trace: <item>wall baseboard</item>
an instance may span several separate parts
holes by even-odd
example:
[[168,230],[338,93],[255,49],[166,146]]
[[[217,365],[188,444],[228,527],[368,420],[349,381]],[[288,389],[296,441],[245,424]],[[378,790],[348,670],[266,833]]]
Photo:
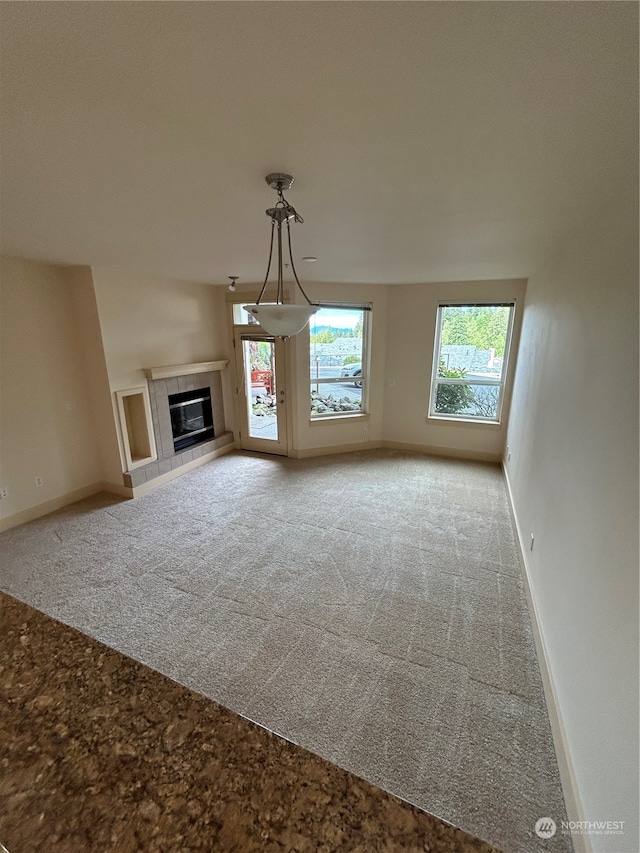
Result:
[[[511,516],[516,535],[523,582],[532,624],[534,638],[556,754],[568,818],[570,822],[581,822],[586,820],[580,796],[564,724],[560,710],[557,691],[549,661],[546,645],[530,580],[530,575],[522,533],[514,503],[508,473],[503,462],[503,473]],[[593,853],[593,848],[587,835],[572,835],[575,853]]]
[[292,458],[310,458],[320,456],[354,452],[377,449],[391,449],[447,458],[486,462],[500,465],[502,454],[482,451],[463,450],[427,445],[381,440],[350,444],[345,444],[297,450],[293,450],[288,454]]
[[488,462],[498,464],[502,461],[502,454],[483,451],[465,450],[435,446],[406,443],[385,440],[381,442],[381,446],[385,448],[405,451],[422,453],[428,455],[444,457],[454,459],[461,459],[474,461]]
[[369,441],[350,444],[342,444],[334,446],[327,446],[290,451],[289,456],[293,458],[303,459],[329,455],[340,454],[363,451],[382,448],[383,444],[381,441]]
[[4,531],[25,523],[35,520],[100,492],[107,492],[128,499],[139,497],[195,468],[199,467],[208,462],[235,449],[235,443],[230,443],[159,477],[138,487],[132,488],[109,481],[97,481],[90,485],[26,509],[0,520],[0,532]]
[[97,482],[28,508],[5,518],[0,521],[0,531],[4,531],[14,527],[42,517],[71,504],[91,496],[102,491],[112,491],[110,485],[117,488],[116,484],[107,484],[101,481]]
[[99,485],[101,486],[100,491],[104,491],[126,498],[131,499],[133,496],[133,489],[122,484],[115,483],[110,481],[103,481]]

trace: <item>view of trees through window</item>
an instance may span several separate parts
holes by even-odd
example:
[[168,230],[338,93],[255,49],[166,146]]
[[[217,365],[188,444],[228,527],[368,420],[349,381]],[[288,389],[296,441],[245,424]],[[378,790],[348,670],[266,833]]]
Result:
[[513,305],[443,305],[438,310],[437,353],[433,379],[430,411],[432,415],[490,420],[494,421],[499,418],[506,366],[505,357],[507,352],[512,320]]
[[511,306],[449,306],[444,309],[442,328],[441,343],[445,345],[455,345],[474,346],[480,350],[489,350],[493,348],[496,356],[502,357],[504,354],[511,310]]
[[366,319],[367,312],[360,308],[335,308],[323,307],[312,317],[309,325],[310,341],[310,378],[311,418],[317,418],[363,412],[363,394],[367,381],[364,350]]

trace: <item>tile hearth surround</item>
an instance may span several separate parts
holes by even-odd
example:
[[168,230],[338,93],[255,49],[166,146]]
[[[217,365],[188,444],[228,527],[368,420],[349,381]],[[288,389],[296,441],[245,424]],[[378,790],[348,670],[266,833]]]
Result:
[[[225,421],[221,375],[219,369],[205,372],[189,373],[168,378],[149,380],[148,385],[154,433],[158,457],[155,461],[124,474],[124,484],[128,487],[137,487],[224,446],[233,442],[233,434],[224,430]],[[210,388],[215,435],[213,439],[193,446],[177,453],[174,450],[168,396],[205,387]]]

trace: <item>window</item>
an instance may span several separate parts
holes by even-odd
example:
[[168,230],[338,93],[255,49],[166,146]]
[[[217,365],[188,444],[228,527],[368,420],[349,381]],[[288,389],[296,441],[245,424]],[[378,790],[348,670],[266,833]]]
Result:
[[367,306],[349,306],[332,307],[326,304],[311,318],[309,326],[310,338],[310,372],[311,418],[316,419],[360,414],[366,411],[368,377],[367,346],[369,310]]
[[[246,298],[240,303],[233,303],[233,321],[234,325],[258,325],[257,319],[250,313],[244,310],[243,305],[252,301],[252,298]],[[272,303],[264,303],[267,304],[274,304]]]
[[430,417],[459,420],[470,420],[496,423],[500,421],[514,310],[514,302],[478,304],[441,304],[438,310],[435,349],[429,411]]

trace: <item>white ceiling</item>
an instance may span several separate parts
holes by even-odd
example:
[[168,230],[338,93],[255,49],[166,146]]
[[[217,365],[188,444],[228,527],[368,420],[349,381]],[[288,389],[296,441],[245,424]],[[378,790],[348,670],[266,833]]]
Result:
[[5,253],[58,262],[118,266],[172,277],[220,283],[231,273],[255,282],[264,277],[270,225],[263,211],[276,200],[263,178],[270,171],[288,171],[297,178],[288,198],[306,220],[294,230],[295,257],[318,255],[317,265],[297,264],[304,280],[386,283],[529,276],[554,238],[586,216],[622,179],[633,179],[637,158],[637,3],[596,2],[293,2],[156,2],[2,3],[2,248]]

